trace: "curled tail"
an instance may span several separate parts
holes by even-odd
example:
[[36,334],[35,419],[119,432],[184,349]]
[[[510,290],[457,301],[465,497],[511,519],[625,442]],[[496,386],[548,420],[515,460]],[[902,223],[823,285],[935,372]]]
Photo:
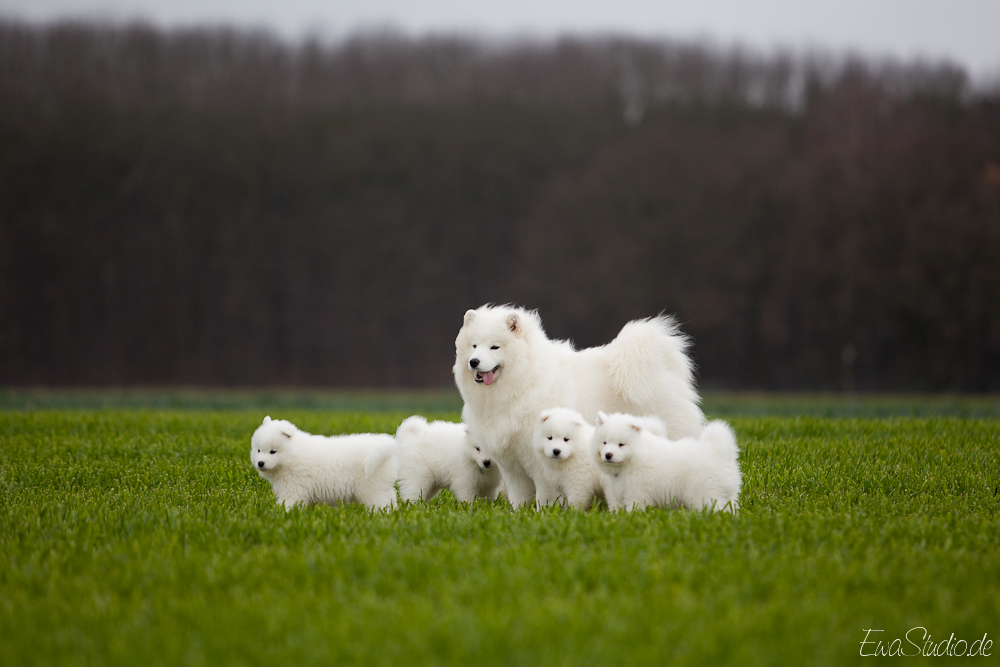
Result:
[[693,371],[691,362],[687,355],[688,339],[679,332],[677,324],[671,317],[661,315],[653,318],[632,321],[625,325],[619,334],[607,347],[612,382],[615,391],[632,404],[645,404],[659,390],[658,378],[664,369],[689,387],[693,386]]
[[739,451],[735,434],[732,429],[725,421],[715,420],[706,425],[701,434],[700,441],[703,447],[715,458],[722,461],[735,463],[738,459]]
[[668,438],[668,429],[664,422],[659,418],[655,416],[646,416],[642,418],[644,429],[661,437]]
[[395,436],[397,443],[401,446],[409,446],[418,443],[424,435],[428,426],[425,418],[419,415],[415,415],[408,418],[401,423],[396,432]]
[[364,473],[366,478],[370,478],[382,465],[388,459],[396,453],[398,449],[398,445],[395,439],[390,436],[385,436],[377,439],[377,442],[372,443],[365,453],[363,458],[364,466]]

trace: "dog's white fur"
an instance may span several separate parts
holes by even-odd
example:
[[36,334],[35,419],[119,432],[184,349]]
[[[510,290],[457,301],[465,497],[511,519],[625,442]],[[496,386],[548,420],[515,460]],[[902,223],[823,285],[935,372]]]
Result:
[[541,412],[534,440],[535,452],[541,464],[541,473],[563,504],[583,510],[590,509],[595,497],[605,498],[604,484],[605,478],[591,453],[593,427],[585,421],[579,412],[566,408],[555,408]]
[[643,509],[648,506],[697,509],[705,508],[733,512],[737,511],[741,481],[736,438],[730,426],[722,421],[713,421],[706,425],[698,438],[667,439],[649,430],[647,420],[625,414],[607,415],[600,411],[593,434],[592,455],[606,476],[607,500],[610,509]]
[[470,428],[470,435],[493,455],[500,467],[509,500],[516,509],[535,498],[541,503],[551,502],[556,494],[543,477],[532,444],[540,410],[557,406],[575,409],[592,422],[599,410],[655,415],[664,421],[673,437],[696,436],[704,423],[693,381],[691,364],[685,352],[687,343],[672,319],[662,316],[628,323],[609,345],[576,351],[570,342],[548,339],[537,313],[514,307],[488,305],[467,312],[456,340],[456,361],[452,372],[464,401],[463,420]]
[[496,500],[501,475],[491,457],[469,439],[465,424],[441,421],[428,422],[422,416],[412,416],[402,422],[396,433],[396,440],[399,446],[399,489],[401,499],[407,501],[430,500],[443,489],[449,489],[460,502],[472,502],[478,497]]
[[305,504],[324,503],[336,506],[340,503],[362,503],[370,509],[393,509],[396,504],[395,484],[398,468],[397,445],[393,436],[386,434],[359,434],[329,437],[305,433],[286,420],[272,420],[268,415],[251,438],[251,460],[261,477],[270,482],[278,502],[288,509],[299,503]]

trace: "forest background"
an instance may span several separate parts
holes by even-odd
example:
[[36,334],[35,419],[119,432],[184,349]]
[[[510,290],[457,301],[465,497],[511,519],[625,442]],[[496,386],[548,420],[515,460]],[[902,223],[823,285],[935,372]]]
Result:
[[701,386],[708,389],[998,391],[1000,383],[1000,88],[973,84],[964,70],[948,63],[900,62],[821,54],[763,54],[690,42],[612,38],[499,41],[366,33],[335,43],[287,43],[261,32],[72,24],[33,26],[7,21],[0,31],[0,385],[132,385],[438,387],[450,384],[454,339],[466,309],[497,301],[538,308],[549,334],[586,346],[608,342],[628,319],[672,313],[691,338]]

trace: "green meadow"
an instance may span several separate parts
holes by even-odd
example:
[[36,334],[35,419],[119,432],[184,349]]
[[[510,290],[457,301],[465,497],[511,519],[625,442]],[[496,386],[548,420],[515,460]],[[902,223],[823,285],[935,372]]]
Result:
[[512,512],[504,502],[459,505],[448,495],[383,514],[352,506],[281,509],[249,463],[249,436],[265,414],[285,418],[314,433],[391,432],[410,413],[457,420],[460,404],[452,392],[362,393],[159,391],[132,392],[5,391],[0,397],[0,665],[338,665],[342,664],[521,665],[820,665],[855,664],[880,641],[913,655],[951,640],[952,653],[987,636],[972,664],[996,664],[1000,639],[1000,397],[708,395],[707,414],[728,419],[739,434],[744,481],[741,510],[736,516],[654,510],[629,514],[560,510]]

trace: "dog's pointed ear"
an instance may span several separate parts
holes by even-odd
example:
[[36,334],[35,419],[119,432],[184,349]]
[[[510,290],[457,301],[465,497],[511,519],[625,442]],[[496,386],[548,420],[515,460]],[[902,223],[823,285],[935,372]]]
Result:
[[603,425],[608,418],[607,414],[601,411],[598,411],[597,416],[597,425]]
[[515,312],[507,316],[506,323],[508,328],[513,334],[520,335],[523,329],[519,314]]
[[297,429],[293,424],[289,424],[286,426],[282,426],[280,431],[285,437],[289,438],[293,437],[294,434]]
[[543,410],[540,414],[540,421],[543,422],[547,421],[551,416],[553,411],[549,410]]
[[475,310],[470,309],[465,313],[464,318],[464,324],[467,325],[473,320],[476,314]]
[[636,432],[640,432],[642,431],[642,427],[637,424],[634,423],[630,424],[631,428]]
[[271,420],[270,416],[265,416],[263,420],[262,424],[267,424],[271,422]]

